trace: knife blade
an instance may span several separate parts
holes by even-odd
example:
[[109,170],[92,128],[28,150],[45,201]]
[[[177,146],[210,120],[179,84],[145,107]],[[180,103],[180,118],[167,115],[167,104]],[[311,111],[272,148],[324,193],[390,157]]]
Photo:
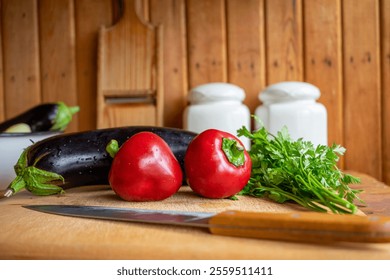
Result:
[[390,242],[390,217],[378,216],[366,216],[344,215],[309,212],[278,213],[260,212],[249,212],[230,210],[219,213],[189,212],[177,211],[163,211],[140,209],[119,208],[99,206],[65,205],[28,205],[23,207],[33,210],[51,214],[76,217],[132,222],[199,227],[208,228],[212,234],[240,237],[307,242],[354,242],[381,243]]

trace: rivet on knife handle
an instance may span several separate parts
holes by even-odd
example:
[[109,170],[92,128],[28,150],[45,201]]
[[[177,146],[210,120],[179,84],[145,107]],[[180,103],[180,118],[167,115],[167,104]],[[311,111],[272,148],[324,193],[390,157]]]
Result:
[[227,211],[215,215],[209,220],[210,230],[213,234],[232,236],[247,237],[266,239],[294,241],[315,242],[332,242],[337,241],[360,242],[371,242],[375,243],[390,242],[390,218],[375,216],[361,216],[313,213],[263,213],[232,211]]

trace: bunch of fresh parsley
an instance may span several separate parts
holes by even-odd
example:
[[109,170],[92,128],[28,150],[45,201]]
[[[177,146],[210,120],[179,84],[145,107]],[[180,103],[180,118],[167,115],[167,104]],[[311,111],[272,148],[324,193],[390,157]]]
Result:
[[288,201],[294,201],[306,208],[316,211],[325,212],[329,210],[335,213],[355,213],[358,209],[354,203],[355,199],[361,201],[357,195],[362,191],[351,189],[348,185],[352,183],[360,183],[359,179],[351,175],[343,173],[337,166],[339,156],[344,154],[345,149],[338,145],[327,146],[323,145],[314,146],[311,142],[300,139],[293,141],[290,137],[286,126],[275,135],[271,135],[264,127],[252,133],[247,128],[243,127],[238,130],[238,136],[248,137],[252,143],[249,153],[252,160],[252,175],[247,185],[239,194],[248,195],[258,197],[266,197],[280,203]]

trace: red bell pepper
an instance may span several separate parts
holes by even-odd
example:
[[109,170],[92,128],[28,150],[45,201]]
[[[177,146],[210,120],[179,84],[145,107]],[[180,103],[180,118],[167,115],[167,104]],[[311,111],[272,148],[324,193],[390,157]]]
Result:
[[141,132],[134,135],[130,138],[118,149],[116,141],[111,142],[111,148],[106,148],[114,152],[110,154],[114,157],[109,174],[109,182],[112,188],[118,196],[127,201],[154,201],[166,199],[178,191],[182,184],[183,174],[179,163],[168,145],[162,138],[155,134],[150,132]]
[[186,174],[188,183],[192,190],[202,196],[210,198],[225,198],[233,196],[243,189],[249,180],[251,172],[252,163],[248,153],[239,139],[230,133],[214,129],[209,129],[196,136],[189,145],[184,160]]

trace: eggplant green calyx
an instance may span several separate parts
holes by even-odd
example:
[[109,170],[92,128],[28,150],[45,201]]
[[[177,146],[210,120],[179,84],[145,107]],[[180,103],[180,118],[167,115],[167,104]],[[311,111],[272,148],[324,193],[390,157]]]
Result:
[[64,182],[64,178],[60,175],[56,173],[43,170],[38,168],[34,166],[28,166],[27,161],[27,155],[28,147],[21,155],[18,161],[14,167],[15,172],[17,176],[10,184],[7,189],[8,193],[12,192],[14,194],[24,189],[26,189],[35,195],[43,195],[41,196],[56,194],[61,194],[65,191],[60,187],[55,184],[59,182]]
[[238,167],[243,166],[245,162],[244,147],[237,142],[236,140],[227,138],[222,138],[222,149],[229,162],[233,164],[234,166]]
[[53,125],[50,130],[55,131],[64,131],[72,119],[72,116],[79,111],[79,106],[68,107],[65,103],[61,102],[58,102],[57,105],[58,106],[57,113],[55,117]]
[[117,140],[113,139],[107,144],[106,149],[107,152],[113,159],[117,153],[118,152],[120,148],[118,143]]

